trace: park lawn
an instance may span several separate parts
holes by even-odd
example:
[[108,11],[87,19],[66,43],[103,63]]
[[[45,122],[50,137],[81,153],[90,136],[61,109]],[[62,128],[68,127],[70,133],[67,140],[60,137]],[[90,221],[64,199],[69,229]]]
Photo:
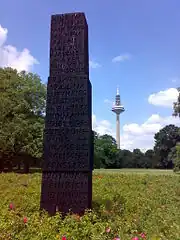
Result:
[[[11,173],[0,174],[0,240],[9,240],[13,239],[30,240],[53,240],[62,239],[63,234],[70,240],[85,240],[89,239],[98,240],[113,239],[117,233],[122,240],[129,240],[143,232],[147,235],[146,239],[180,240],[180,176],[173,174],[162,174],[160,175],[143,173],[139,174],[125,174],[121,171],[117,172],[105,171],[94,171],[93,178],[93,211],[87,213],[82,217],[72,215],[67,217],[63,220],[57,215],[53,217],[48,217],[47,214],[39,214],[39,207],[41,183],[41,173],[35,173],[27,175]],[[13,203],[13,211],[9,207],[9,203]],[[110,232],[106,232],[106,228],[110,228]],[[26,224],[23,220],[27,220]]]
[[163,175],[174,175],[174,171],[173,170],[169,170],[161,169],[163,170],[157,169],[139,169],[127,168],[125,169],[95,169],[94,172],[98,174],[107,174],[112,173],[110,174],[117,173],[125,173],[136,174],[136,173],[140,174]]

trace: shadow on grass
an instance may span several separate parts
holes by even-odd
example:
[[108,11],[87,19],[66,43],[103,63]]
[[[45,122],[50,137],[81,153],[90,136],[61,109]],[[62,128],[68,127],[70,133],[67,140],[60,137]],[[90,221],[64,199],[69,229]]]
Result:
[[125,212],[125,208],[126,202],[125,198],[120,195],[121,194],[117,194],[111,199],[107,199],[97,198],[92,201],[92,208],[101,219],[107,219],[116,217],[116,214],[120,215],[118,216],[123,216]]
[[42,173],[42,169],[40,168],[30,168],[28,173],[25,173],[24,170],[25,169],[20,169],[20,170],[16,168],[12,169],[11,171],[5,168],[5,170],[4,168],[2,172],[0,172],[1,173],[12,173],[25,174],[41,173]]

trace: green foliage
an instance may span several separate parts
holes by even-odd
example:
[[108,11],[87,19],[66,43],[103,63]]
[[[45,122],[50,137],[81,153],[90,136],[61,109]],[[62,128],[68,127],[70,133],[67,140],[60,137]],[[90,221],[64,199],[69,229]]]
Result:
[[4,155],[5,156],[10,159],[14,156],[23,154],[29,156],[40,157],[42,154],[42,142],[44,123],[44,119],[43,115],[45,111],[46,90],[46,86],[42,84],[40,79],[37,75],[30,73],[22,72],[18,73],[17,71],[10,68],[0,69],[0,159],[5,159]]
[[174,163],[174,170],[175,172],[179,172],[180,170],[180,144],[177,144],[176,147],[176,155]]
[[171,124],[166,126],[157,133],[154,135],[155,143],[154,149],[157,155],[159,155],[161,158],[161,166],[165,168],[172,168],[173,163],[171,158],[168,158],[169,153],[170,153],[172,148],[176,146],[176,144],[180,139],[180,132],[179,127],[177,127],[174,125]]
[[[0,240],[7,240],[21,239],[26,240],[43,240],[45,239],[50,240],[61,239],[64,234],[70,240],[88,239],[97,240],[106,239],[112,240],[117,234],[123,240],[131,239],[143,232],[147,235],[147,240],[157,239],[164,240],[180,240],[180,215],[179,211],[180,205],[180,191],[179,189],[180,177],[175,175],[161,175],[137,174],[109,173],[108,170],[104,170],[106,173],[100,175],[96,172],[93,176],[93,210],[88,212],[82,217],[75,215],[69,215],[63,221],[58,213],[55,217],[50,217],[45,213],[39,213],[41,174],[20,175],[16,174],[0,174]],[[13,203],[14,209],[10,210],[8,204]],[[24,217],[27,217],[27,223],[22,222]],[[106,228],[110,228],[110,233],[106,232]]]
[[149,150],[148,149],[146,153],[142,153],[140,149],[136,149],[135,148],[133,152],[124,149],[122,150],[117,149],[117,147],[115,139],[111,136],[106,134],[101,136],[94,132],[94,168],[104,168],[108,169],[125,168],[156,168],[159,166],[159,162],[160,160],[153,150]]
[[118,168],[132,168],[133,166],[133,162],[132,157],[133,155],[131,151],[127,150],[119,150],[118,158],[117,167]]
[[147,168],[158,168],[159,160],[160,162],[159,156],[155,154],[154,150],[149,149],[149,150],[146,151],[145,154],[146,161],[145,162]]
[[97,168],[114,168],[116,165],[118,153],[116,142],[116,140],[111,136],[106,134],[101,136],[99,136],[95,131],[94,134],[94,167]]
[[144,155],[141,151],[140,149],[134,149],[133,152],[133,159],[132,157],[133,168],[138,168],[142,166],[144,159]]

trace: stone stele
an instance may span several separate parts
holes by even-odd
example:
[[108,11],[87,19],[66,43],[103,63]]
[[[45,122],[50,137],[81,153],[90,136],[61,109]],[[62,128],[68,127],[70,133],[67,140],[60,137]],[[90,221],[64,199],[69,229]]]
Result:
[[93,159],[92,108],[92,101],[91,97],[92,93],[91,84],[89,80],[89,66],[88,43],[88,27],[84,13],[68,13],[59,15],[52,15],[51,20],[50,58],[50,68],[47,89],[47,98],[44,137],[44,148],[42,174],[41,200],[40,205],[41,209],[45,209],[50,215],[54,215],[58,211],[65,215],[70,212],[82,215],[85,210],[91,208],[92,198],[92,181]]

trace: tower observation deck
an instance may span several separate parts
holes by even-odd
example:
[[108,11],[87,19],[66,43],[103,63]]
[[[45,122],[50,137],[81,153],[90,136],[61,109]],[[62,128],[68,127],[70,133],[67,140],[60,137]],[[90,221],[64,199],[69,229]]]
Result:
[[113,103],[112,110],[116,115],[116,136],[117,148],[120,149],[120,114],[125,111],[124,107],[121,105],[121,101],[118,87],[117,90],[117,94],[116,92],[115,102]]

